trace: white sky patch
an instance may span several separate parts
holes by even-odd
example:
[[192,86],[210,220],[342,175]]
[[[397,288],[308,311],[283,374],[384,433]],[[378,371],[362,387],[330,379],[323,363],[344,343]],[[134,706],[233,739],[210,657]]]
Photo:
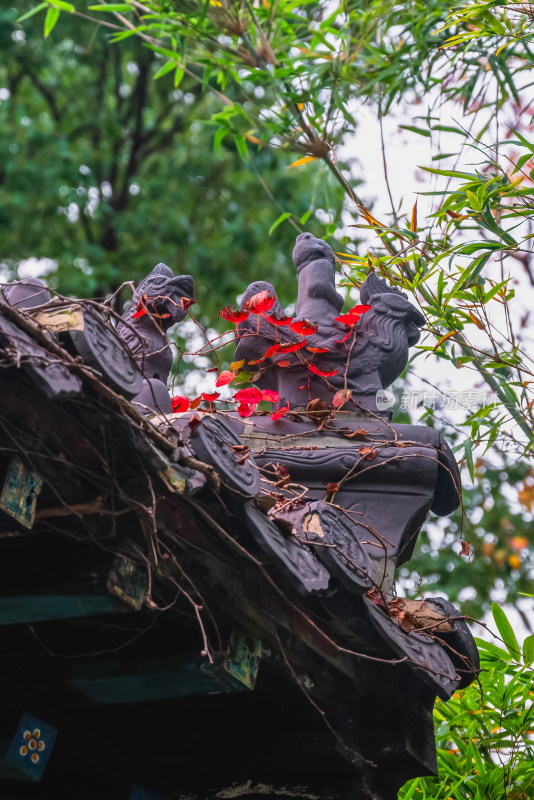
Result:
[[55,260],[48,258],[40,258],[32,257],[19,262],[17,270],[19,279],[43,278],[57,269],[58,264]]

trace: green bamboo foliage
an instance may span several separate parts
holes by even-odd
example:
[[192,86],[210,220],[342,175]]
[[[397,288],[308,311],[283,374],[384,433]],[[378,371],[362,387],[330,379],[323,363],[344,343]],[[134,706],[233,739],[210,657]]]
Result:
[[534,797],[534,714],[532,682],[534,676],[532,665],[534,658],[534,634],[528,637],[520,649],[511,624],[501,607],[494,602],[492,612],[500,637],[499,644],[477,639],[481,657],[481,671],[479,680],[462,692],[458,692],[447,702],[437,701],[434,713],[438,750],[439,777],[435,779],[424,778],[411,781],[405,785],[399,795],[399,800],[467,800],[523,800]]

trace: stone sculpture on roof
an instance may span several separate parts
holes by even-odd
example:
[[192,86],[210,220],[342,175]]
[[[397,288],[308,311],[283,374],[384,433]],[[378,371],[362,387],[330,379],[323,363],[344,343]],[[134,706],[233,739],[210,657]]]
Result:
[[[236,322],[236,361],[252,372],[255,386],[237,412],[220,412],[189,436],[190,447],[220,469],[220,439],[247,447],[262,476],[262,493],[269,498],[267,515],[252,498],[243,505],[248,529],[259,552],[276,563],[279,570],[301,593],[319,597],[322,607],[346,626],[346,636],[359,638],[361,626],[369,625],[401,657],[410,657],[420,678],[443,696],[470,681],[477,668],[477,652],[464,621],[435,626],[432,637],[418,632],[412,606],[396,599],[394,569],[409,560],[429,510],[444,517],[460,505],[460,474],[450,448],[432,427],[392,424],[390,408],[382,405],[383,392],[406,368],[410,347],[417,343],[425,318],[404,294],[371,271],[360,288],[360,304],[342,315],[343,300],[335,285],[335,256],[328,244],[307,232],[297,236],[292,259],[299,278],[295,318],[286,316],[272,284],[256,280],[245,290],[238,313],[227,308],[222,316]],[[145,310],[147,299],[173,291],[170,305],[167,299],[163,319],[155,309],[136,321],[159,332],[147,340],[144,357],[136,344],[135,358],[162,363],[156,380],[165,383],[164,369],[170,370],[170,359],[162,356],[162,339],[169,324],[184,317],[183,302],[193,294],[189,276],[174,278],[169,269],[160,264],[138,288],[134,304],[126,315],[130,322]],[[423,601],[424,614],[460,615],[445,599]],[[262,394],[277,400],[271,416],[256,408]],[[188,438],[188,422],[195,413],[176,414],[174,424]],[[398,623],[398,607],[408,614],[415,629],[408,634]],[[165,396],[155,408],[143,389],[143,403],[157,412],[170,410]],[[227,479],[239,483],[239,466],[228,465]],[[157,291],[151,285],[156,271],[165,281]],[[120,325],[118,331],[132,347],[130,331]],[[283,488],[289,484],[305,488],[302,493]]]

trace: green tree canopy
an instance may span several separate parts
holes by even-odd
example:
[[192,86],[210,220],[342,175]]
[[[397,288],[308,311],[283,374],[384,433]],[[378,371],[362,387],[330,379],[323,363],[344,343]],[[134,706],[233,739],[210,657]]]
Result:
[[339,217],[341,191],[329,175],[317,168],[315,182],[298,170],[285,170],[271,150],[261,150],[253,166],[244,163],[233,140],[226,139],[213,151],[213,128],[206,123],[217,108],[214,98],[189,76],[184,76],[178,87],[169,73],[154,81],[162,60],[132,37],[119,47],[110,46],[106,30],[80,26],[80,21],[64,14],[50,39],[43,40],[40,20],[30,19],[21,27],[12,25],[21,7],[2,10],[2,58],[0,84],[5,94],[0,105],[0,146],[6,155],[0,181],[1,262],[9,269],[6,277],[16,276],[19,262],[30,257],[54,259],[58,267],[48,278],[63,294],[80,296],[103,295],[115,290],[123,281],[140,279],[158,260],[197,278],[198,303],[204,320],[214,322],[219,308],[235,299],[249,279],[266,275],[279,282],[282,298],[291,300],[296,282],[287,262],[296,230],[287,225],[268,236],[273,222],[289,206],[300,217],[311,208],[335,208],[332,223]]

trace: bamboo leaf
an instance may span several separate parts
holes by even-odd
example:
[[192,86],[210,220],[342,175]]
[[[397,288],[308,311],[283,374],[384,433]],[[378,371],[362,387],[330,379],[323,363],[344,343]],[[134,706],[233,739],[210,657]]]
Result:
[[485,330],[485,327],[481,321],[474,313],[470,312],[469,311],[469,316],[478,329],[483,330]]
[[[131,30],[120,31],[113,35],[110,39],[111,43],[115,43],[137,35],[147,29],[148,25],[140,25],[135,28]],[[150,49],[150,45],[144,42],[144,45]]]
[[534,633],[526,638],[523,644],[523,660],[526,665],[530,665],[534,660]]
[[400,128],[426,137],[430,137],[431,136],[431,132],[427,129],[423,129],[413,126],[401,125]]
[[418,787],[420,783],[420,779],[415,779],[412,783],[408,788],[405,785],[402,796],[402,800],[412,800],[416,791],[420,792],[420,789]]
[[516,130],[513,130],[514,135],[516,135],[521,143],[532,153],[534,154],[534,145],[530,142],[524,137]]
[[517,161],[515,166],[513,172],[514,173],[521,170],[524,165],[531,159],[532,159],[532,155],[531,153],[527,153],[527,154],[522,155]]
[[295,161],[287,167],[288,169],[297,167],[311,162],[317,159],[316,158],[315,156],[306,156]]
[[452,126],[444,125],[436,125],[432,127],[432,131],[436,131],[456,133],[460,134],[464,136],[466,135],[466,131],[460,128]]
[[413,207],[411,216],[410,229],[413,233],[417,231],[417,199]]
[[476,174],[470,173],[461,172],[452,170],[444,170],[433,168],[420,166],[419,168],[431,173],[439,175],[446,177],[452,177],[472,180],[477,178]]
[[261,146],[269,146],[266,143],[251,133],[246,133],[245,136],[246,140],[254,144]]
[[511,655],[517,660],[520,650],[518,642],[512,627],[503,609],[495,602],[493,602],[491,607],[493,618],[504,643]]
[[49,36],[56,24],[58,20],[60,14],[60,10],[56,7],[49,6],[45,17],[44,28],[44,35],[46,39]]
[[32,9],[16,19],[16,23],[19,23],[31,17],[36,14],[43,9],[48,7],[48,3],[42,2]]
[[225,136],[228,132],[226,128],[220,127],[216,132],[214,138],[214,152],[217,157],[222,157],[222,141]]
[[238,134],[235,138],[236,147],[241,158],[245,163],[248,163],[249,157],[248,149],[245,137]]
[[51,6],[56,7],[61,10],[65,11],[69,13],[74,13],[75,7],[70,3],[63,0],[48,0],[48,5]]
[[468,437],[464,442],[464,449],[466,461],[466,465],[472,482],[474,482],[474,467],[471,441]]
[[276,219],[269,230],[268,235],[270,236],[279,225],[291,216],[290,212],[284,212]]
[[452,330],[440,338],[434,347],[434,351],[450,338],[458,333],[458,331],[454,330]]
[[175,68],[176,65],[176,61],[169,61],[161,67],[154,75],[154,80],[156,80],[163,76]]

